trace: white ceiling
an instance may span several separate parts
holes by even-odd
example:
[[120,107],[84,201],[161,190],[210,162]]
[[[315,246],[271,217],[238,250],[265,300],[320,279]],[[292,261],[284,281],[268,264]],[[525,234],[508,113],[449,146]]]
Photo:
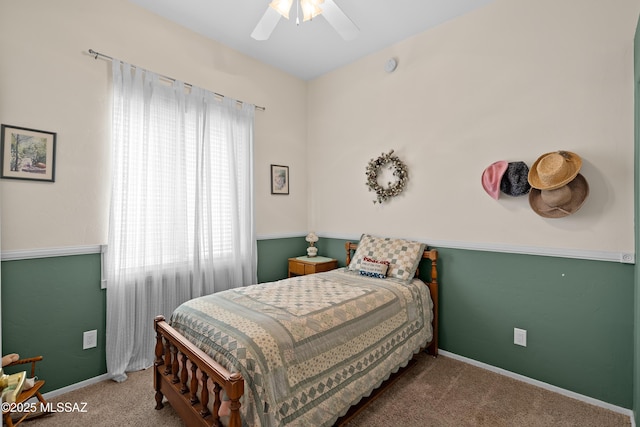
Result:
[[350,41],[343,40],[321,15],[296,27],[294,8],[290,20],[281,19],[269,39],[265,41],[256,41],[249,36],[267,8],[270,0],[129,0],[142,7],[220,43],[304,80],[310,80],[398,42],[491,2],[491,0],[335,0],[335,2],[360,30],[358,37]]

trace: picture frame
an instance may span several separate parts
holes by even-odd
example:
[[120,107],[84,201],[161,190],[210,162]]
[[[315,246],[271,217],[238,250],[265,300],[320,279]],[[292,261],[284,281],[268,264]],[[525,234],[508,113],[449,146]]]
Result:
[[271,194],[289,195],[289,166],[275,165],[271,164]]
[[0,128],[0,178],[37,181],[55,182],[55,163],[56,141],[57,133],[2,124]]

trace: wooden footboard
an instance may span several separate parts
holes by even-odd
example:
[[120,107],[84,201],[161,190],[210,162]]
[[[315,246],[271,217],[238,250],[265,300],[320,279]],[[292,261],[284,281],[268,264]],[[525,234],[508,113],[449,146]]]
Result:
[[[164,316],[156,316],[154,323],[156,338],[154,373],[154,382],[156,409],[163,409],[163,397],[167,398],[172,407],[176,410],[187,426],[222,426],[218,412],[222,404],[221,391],[225,392],[230,401],[229,406],[230,412],[229,427],[241,427],[240,399],[244,392],[244,379],[240,373],[231,373],[187,340],[166,322]],[[210,392],[213,396],[212,402]]]

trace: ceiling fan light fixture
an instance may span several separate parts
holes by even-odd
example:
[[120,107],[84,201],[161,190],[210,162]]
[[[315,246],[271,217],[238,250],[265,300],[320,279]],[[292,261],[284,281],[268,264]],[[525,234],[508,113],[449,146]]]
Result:
[[294,0],[274,0],[268,5],[275,10],[281,15],[287,19],[289,19],[289,12],[291,8],[293,1]]
[[300,0],[300,3],[303,14],[303,22],[310,20],[322,13],[322,9],[320,6],[325,0]]
[[[359,33],[359,29],[355,24],[338,6],[334,0],[296,0],[296,24],[299,25],[300,21],[300,13],[302,8],[303,20],[306,21],[312,19],[318,15],[322,15],[330,26],[334,28],[339,35],[345,40],[352,40],[356,38]],[[294,0],[272,0],[251,34],[252,39],[261,41],[268,40],[278,23],[281,17],[289,18],[289,14]]]

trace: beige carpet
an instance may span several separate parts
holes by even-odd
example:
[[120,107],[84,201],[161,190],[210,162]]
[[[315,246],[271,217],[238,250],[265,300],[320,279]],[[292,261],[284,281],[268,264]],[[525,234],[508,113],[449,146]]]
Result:
[[[631,426],[630,417],[591,405],[443,356],[434,359],[426,355],[419,355],[417,363],[388,390],[348,423],[348,427],[415,426],[487,426],[495,427],[546,426],[607,427]],[[23,425],[27,427],[70,426],[184,426],[170,405],[156,412],[152,382],[152,370],[130,373],[129,378],[124,384],[107,381],[56,397],[50,401],[71,404],[86,402],[86,413],[58,413],[27,421]]]

